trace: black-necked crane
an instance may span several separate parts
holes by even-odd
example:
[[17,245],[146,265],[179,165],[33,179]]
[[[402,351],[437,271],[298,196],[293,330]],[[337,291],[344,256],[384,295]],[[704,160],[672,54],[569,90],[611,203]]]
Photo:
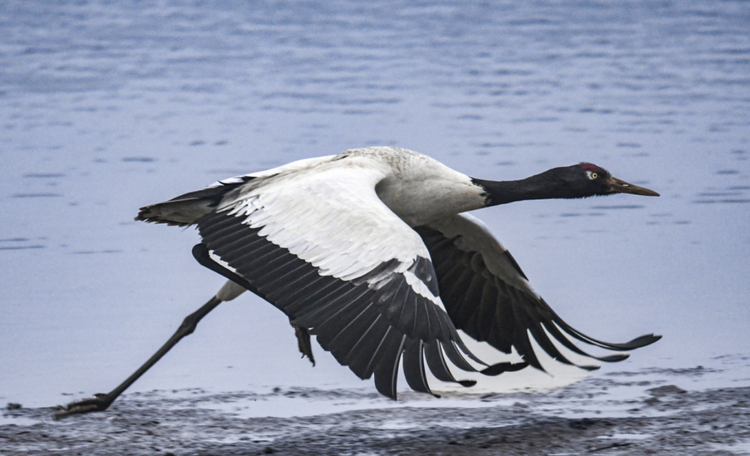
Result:
[[[521,200],[584,197],[622,193],[658,197],[656,192],[618,180],[601,168],[588,162],[555,169],[518,181],[493,181],[470,178],[422,154],[389,146],[349,150],[338,155],[297,161],[274,169],[232,178],[168,201],[141,208],[136,220],[182,226],[196,225],[203,242],[194,247],[193,254],[200,263],[226,277],[229,281],[200,309],[186,318],[173,336],[142,367],[111,392],[70,404],[57,417],[103,410],[185,336],[193,332],[199,320],[220,304],[250,290],[286,314],[295,328],[302,353],[313,359],[308,338],[313,334],[322,347],[364,380],[374,376],[377,391],[395,400],[399,364],[411,389],[431,394],[425,365],[438,380],[470,386],[475,381],[456,381],[447,361],[459,369],[494,375],[531,366],[543,370],[530,339],[559,363],[572,364],[558,348],[558,344],[577,354],[607,362],[624,360],[627,353],[596,357],[583,352],[573,340],[616,351],[634,350],[657,341],[661,336],[645,335],[625,343],[606,343],[585,335],[565,323],[531,287],[516,261],[479,220],[463,212]],[[457,330],[504,353],[517,352],[523,360],[487,366],[466,348]],[[597,366],[579,365],[586,370]]]

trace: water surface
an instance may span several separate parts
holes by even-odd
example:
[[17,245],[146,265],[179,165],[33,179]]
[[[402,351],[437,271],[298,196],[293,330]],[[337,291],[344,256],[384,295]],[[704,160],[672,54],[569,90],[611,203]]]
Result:
[[[750,148],[750,5],[741,1],[681,2],[439,2],[165,2],[48,2],[9,1],[0,6],[0,268],[3,292],[0,313],[0,400],[32,406],[53,405],[112,388],[149,356],[190,313],[216,292],[223,280],[194,262],[189,249],[199,240],[195,231],[133,222],[139,207],[203,187],[218,179],[361,146],[396,145],[426,153],[473,177],[510,180],[583,160],[596,163],[622,179],[658,190],[661,199],[624,195],[586,200],[525,202],[478,212],[513,254],[538,292],[574,327],[601,339],[620,341],[654,331],[665,339],[594,375],[658,368],[714,367],[711,386],[748,385],[746,370],[721,366],[723,357],[750,354]],[[275,387],[357,388],[367,386],[317,347],[318,367],[300,359],[286,317],[259,298],[247,296],[221,306],[132,390],[192,388],[262,391]],[[569,382],[565,374],[508,378],[488,389]]]

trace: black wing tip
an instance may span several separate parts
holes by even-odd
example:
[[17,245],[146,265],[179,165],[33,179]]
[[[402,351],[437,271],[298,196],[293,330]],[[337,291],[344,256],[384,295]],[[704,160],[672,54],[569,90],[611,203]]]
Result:
[[632,350],[644,347],[654,343],[661,339],[661,335],[648,334],[640,336],[626,343],[614,343],[604,342],[590,337],[576,330],[566,323],[557,317],[554,321],[567,334],[583,342],[609,350],[618,351],[623,351]]
[[612,355],[603,357],[599,357],[595,358],[597,359],[604,362],[619,362],[629,358],[631,356],[628,354],[615,354],[617,355]]
[[376,390],[382,395],[387,397],[392,400],[396,401],[398,400],[397,393],[397,387],[394,380],[396,377],[395,375],[391,376],[390,374],[382,374],[377,371],[375,373],[375,382]]
[[488,376],[496,376],[501,374],[505,372],[513,372],[521,370],[529,366],[529,362],[514,363],[506,362],[502,362],[488,367],[480,371],[481,374]]
[[636,338],[622,345],[628,349],[635,349],[647,346],[656,342],[662,338],[662,335],[647,334]]

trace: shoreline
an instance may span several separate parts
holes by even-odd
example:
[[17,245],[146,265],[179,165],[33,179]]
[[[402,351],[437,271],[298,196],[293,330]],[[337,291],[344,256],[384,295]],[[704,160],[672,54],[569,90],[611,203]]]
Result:
[[725,455],[750,453],[750,386],[687,391],[671,383],[635,381],[641,389],[633,398],[611,393],[619,387],[634,387],[633,382],[589,379],[551,392],[517,393],[487,397],[477,406],[476,398],[457,408],[453,399],[447,407],[435,407],[441,401],[419,402],[407,400],[395,406],[368,405],[358,402],[365,408],[308,416],[274,417],[244,417],[241,409],[279,397],[324,406],[330,402],[355,400],[359,390],[349,395],[326,391],[278,390],[265,397],[254,393],[205,394],[197,390],[178,398],[166,392],[136,393],[125,396],[104,412],[53,420],[54,407],[3,409],[4,424],[0,425],[1,454],[9,456],[48,453],[63,455],[130,455],[377,454],[509,455],[542,454],[558,455],[573,454],[704,454]]

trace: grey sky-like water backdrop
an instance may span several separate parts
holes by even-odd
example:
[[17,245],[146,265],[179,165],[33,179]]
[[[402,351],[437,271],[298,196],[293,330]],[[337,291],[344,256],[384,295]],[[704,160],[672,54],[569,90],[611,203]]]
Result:
[[[570,201],[525,202],[476,212],[514,255],[535,288],[573,327],[605,340],[622,341],[650,331],[665,335],[663,340],[621,364],[604,366],[603,373],[661,366],[683,368],[715,364],[717,357],[750,355],[750,6],[745,1],[618,2],[73,2],[11,1],[0,4],[0,281],[0,399],[35,406],[51,405],[114,387],[153,352],[187,315],[212,295],[224,280],[195,263],[189,251],[199,236],[193,231],[133,222],[138,207],[200,188],[222,178],[366,145],[395,145],[423,152],[471,176],[497,180],[521,178],[554,167],[588,160],[609,169],[616,177],[660,191],[661,199],[626,196]],[[369,388],[316,346],[317,368],[299,359],[291,329],[281,313],[257,297],[245,296],[218,308],[200,327],[132,388],[136,391],[201,387],[216,390],[257,390],[277,386]],[[748,384],[729,370],[713,377],[714,384]]]

